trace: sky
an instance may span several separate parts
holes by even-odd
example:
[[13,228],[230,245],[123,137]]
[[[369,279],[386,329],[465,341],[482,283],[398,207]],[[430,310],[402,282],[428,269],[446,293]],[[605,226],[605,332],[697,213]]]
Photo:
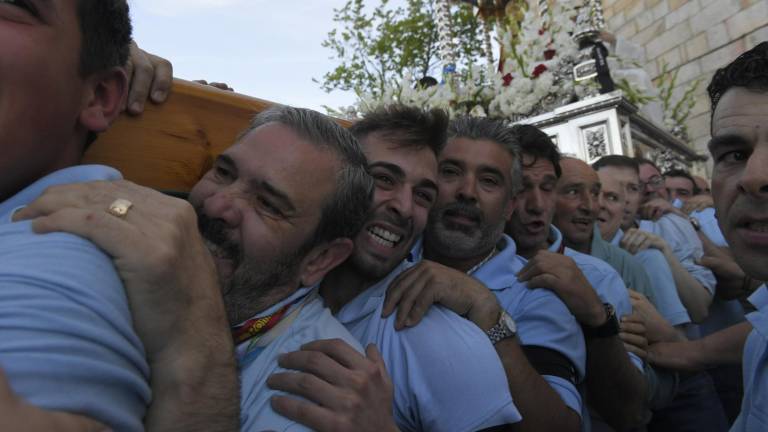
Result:
[[334,27],[333,9],[343,7],[345,0],[129,0],[134,27],[134,38],[142,49],[170,60],[174,66],[174,76],[187,80],[200,79],[227,83],[240,93],[276,102],[324,111],[322,106],[327,105],[335,108],[351,105],[355,99],[354,93],[337,91],[327,94],[312,79],[319,79],[337,65],[329,58],[333,52],[320,44]]

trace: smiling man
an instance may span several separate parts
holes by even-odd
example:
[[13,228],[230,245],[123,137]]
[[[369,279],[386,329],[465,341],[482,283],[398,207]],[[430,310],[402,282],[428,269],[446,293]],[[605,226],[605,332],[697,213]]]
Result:
[[[323,280],[321,294],[338,319],[363,344],[376,344],[392,378],[395,402],[378,398],[379,405],[391,413],[401,431],[472,431],[495,427],[508,428],[521,419],[506,384],[505,372],[488,335],[472,323],[445,307],[432,307],[419,324],[403,328],[396,315],[384,315],[387,287],[413,264],[410,252],[426,226],[429,213],[437,198],[437,155],[445,144],[446,114],[438,110],[425,112],[413,107],[391,105],[372,112],[351,127],[368,156],[369,171],[375,182],[374,201],[362,230],[355,236],[353,256]],[[308,398],[313,404],[281,399],[285,413],[312,425],[320,425],[325,420],[358,410],[353,406],[347,410],[326,408],[330,381],[335,391],[344,391],[347,386],[338,379],[331,379],[311,364],[323,364],[335,369],[346,370],[348,362],[340,362],[334,356],[314,355],[311,363],[303,352],[290,355],[300,373],[273,379],[270,385]],[[362,423],[371,423],[371,418],[361,418]],[[302,378],[311,384],[300,385]]]

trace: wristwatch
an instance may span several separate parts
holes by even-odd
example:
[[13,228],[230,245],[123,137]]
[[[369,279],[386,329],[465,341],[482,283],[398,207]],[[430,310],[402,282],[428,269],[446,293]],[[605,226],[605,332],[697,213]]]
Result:
[[604,338],[618,335],[620,329],[618,320],[616,316],[615,311],[612,305],[608,303],[604,303],[603,305],[605,309],[607,318],[605,322],[597,327],[593,327],[582,325],[582,330],[586,339],[595,338]]
[[701,230],[701,224],[699,220],[695,217],[689,217],[689,221],[696,232]]
[[493,345],[504,339],[514,337],[517,331],[516,324],[510,315],[506,311],[502,311],[499,318],[498,322],[486,332],[487,335]]

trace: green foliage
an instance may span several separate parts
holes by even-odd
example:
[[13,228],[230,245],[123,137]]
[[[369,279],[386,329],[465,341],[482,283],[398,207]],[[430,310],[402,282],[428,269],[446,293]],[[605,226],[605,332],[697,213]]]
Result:
[[674,91],[677,86],[679,68],[672,72],[669,71],[668,63],[664,63],[660,74],[656,81],[659,91],[659,101],[661,102],[667,124],[672,128],[676,127],[680,129],[682,137],[687,137],[687,129],[686,122],[695,104],[695,92],[702,79],[693,80],[684,90],[682,95],[678,98],[674,98]]
[[[386,85],[401,80],[407,72],[418,79],[429,74],[440,79],[439,38],[435,21],[437,0],[407,0],[405,7],[392,7],[387,0],[378,0],[378,4],[372,9],[367,7],[364,0],[348,0],[344,7],[334,10],[334,20],[339,28],[330,31],[322,46],[333,51],[333,58],[339,62],[337,67],[323,76],[321,86],[327,92],[338,89],[347,91],[352,90],[359,94],[368,93],[377,96],[382,94]],[[483,56],[482,33],[482,23],[474,17],[472,8],[464,5],[454,5],[452,9],[452,27],[460,65],[465,65]]]
[[655,100],[655,97],[638,90],[625,78],[622,78],[616,82],[616,87],[620,89],[629,102],[638,107],[641,107],[646,104],[650,102]]

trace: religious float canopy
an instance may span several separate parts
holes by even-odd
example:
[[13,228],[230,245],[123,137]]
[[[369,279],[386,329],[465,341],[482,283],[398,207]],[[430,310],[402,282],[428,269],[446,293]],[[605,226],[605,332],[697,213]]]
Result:
[[[380,105],[395,102],[427,108],[435,107],[447,109],[453,114],[502,117],[513,123],[524,122],[537,125],[553,136],[564,153],[572,154],[590,162],[606,154],[639,155],[653,159],[664,168],[680,167],[699,171],[702,167],[695,163],[707,160],[689,148],[683,117],[679,115],[692,100],[681,100],[674,103],[674,114],[666,116],[656,98],[659,93],[646,74],[637,64],[638,58],[626,59],[616,53],[616,43],[603,43],[604,36],[613,37],[604,31],[605,25],[600,0],[465,0],[461,1],[439,0],[436,19],[440,38],[440,54],[443,65],[441,82],[433,87],[420,84],[421,77],[406,76],[401,82],[386,85],[383,94],[371,95],[362,94],[355,109],[348,113],[351,117],[358,116]],[[483,20],[485,59],[459,70],[455,54],[457,40],[450,25],[451,7],[469,4],[477,9],[478,19]]]

